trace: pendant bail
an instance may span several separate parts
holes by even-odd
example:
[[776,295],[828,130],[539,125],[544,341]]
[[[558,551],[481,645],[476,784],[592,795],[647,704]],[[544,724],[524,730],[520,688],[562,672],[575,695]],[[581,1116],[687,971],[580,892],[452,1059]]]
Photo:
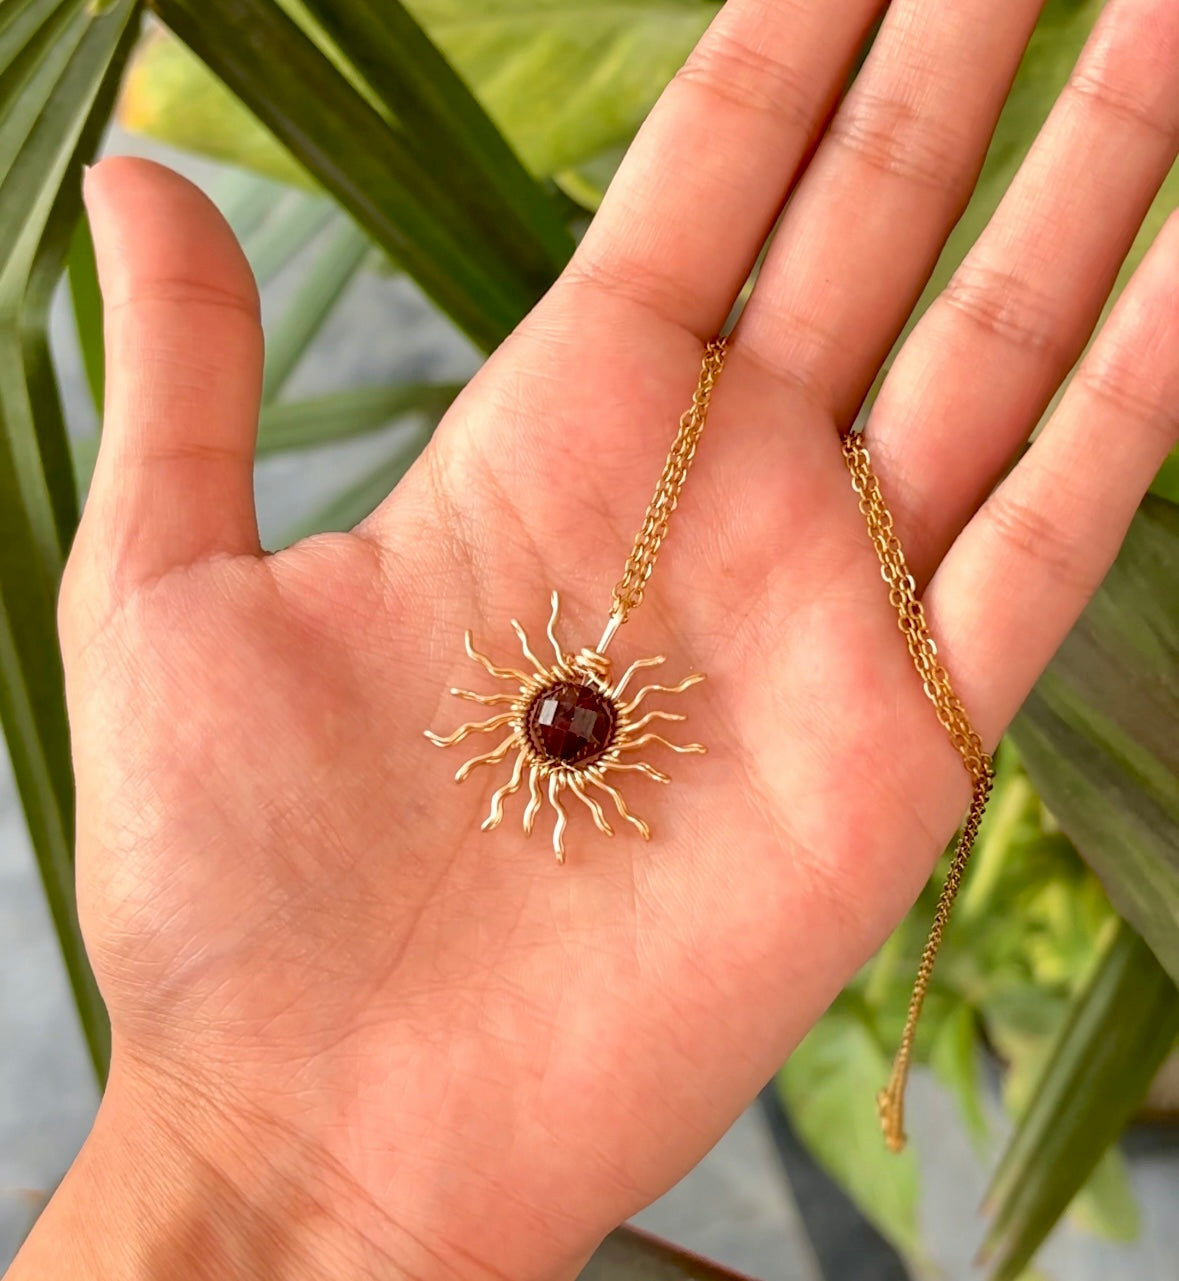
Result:
[[624,621],[623,617],[617,613],[612,613],[609,618],[600,641],[596,649],[597,653],[604,655],[608,646]]

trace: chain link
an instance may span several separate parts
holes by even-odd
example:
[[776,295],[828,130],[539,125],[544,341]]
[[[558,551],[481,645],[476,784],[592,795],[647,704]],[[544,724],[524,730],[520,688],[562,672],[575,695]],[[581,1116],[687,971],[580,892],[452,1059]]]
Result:
[[931,929],[921,957],[902,1036],[886,1088],[880,1092],[877,1100],[886,1141],[892,1151],[901,1151],[906,1143],[903,1125],[904,1094],[912,1056],[915,1033],[936,958],[978,831],[994,781],[994,766],[941,664],[915,585],[860,433],[849,433],[842,439],[843,455],[881,567],[881,572],[916,670],[936,713],[972,780],[973,795],[938,902]]
[[690,408],[682,415],[676,437],[669,452],[664,468],[620,580],[613,591],[611,615],[621,624],[642,602],[643,596],[695,454],[698,442],[705,425],[711,396],[724,364],[727,351],[726,339],[719,337],[709,343],[704,354],[699,377]]
[[[843,454],[898,622],[924,690],[972,780],[973,795],[938,902],[930,933],[921,957],[902,1036],[886,1088],[877,1097],[887,1145],[896,1152],[904,1148],[903,1106],[916,1029],[935,961],[994,781],[994,766],[938,658],[917,590],[860,433],[847,433],[842,442]],[[679,429],[620,580],[613,592],[609,637],[641,603],[706,422],[712,393],[724,365],[727,349],[726,339],[718,337],[707,345],[691,407],[681,416]]]

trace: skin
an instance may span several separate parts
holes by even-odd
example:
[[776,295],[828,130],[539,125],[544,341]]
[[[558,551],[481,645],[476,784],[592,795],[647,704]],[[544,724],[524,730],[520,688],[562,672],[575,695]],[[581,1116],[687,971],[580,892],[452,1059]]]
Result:
[[[470,385],[402,485],[358,530],[262,553],[250,486],[262,349],[254,284],[232,235],[207,200],[176,175],[138,160],[105,160],[85,183],[107,309],[108,393],[101,457],[62,591],[61,619],[79,792],[78,879],[85,939],[114,1023],[113,1076],[92,1135],[9,1274],[10,1281],[105,1277],[571,1279],[605,1231],[668,1187],[714,1142],[910,905],[966,806],[969,780],[916,681],[845,473],[838,446],[963,205],[1038,7],[1027,0],[895,0],[857,86],[829,122],[831,104],[877,7],[874,0],[730,0],[645,125],[572,265]],[[870,417],[867,438],[945,664],[981,735],[992,746],[1110,564],[1140,497],[1175,439],[1179,384],[1179,221],[1167,222],[1029,454],[994,488],[1082,349],[1179,138],[1179,3],[1114,0],[995,221],[901,351]],[[465,627],[500,661],[517,662],[510,616],[541,637],[552,587],[562,590],[566,645],[591,644],[696,376],[703,341],[719,329],[789,192],[792,198],[740,323],[697,461],[647,600],[614,644],[616,662],[655,652],[710,679],[675,701],[707,757],[651,756],[675,775],[671,788],[636,778],[624,791],[656,835],[603,838],[577,813],[564,869],[514,811],[493,837],[479,833],[492,780],[450,781],[464,751],[439,753],[421,735],[470,718],[446,689],[480,684],[460,647]]]

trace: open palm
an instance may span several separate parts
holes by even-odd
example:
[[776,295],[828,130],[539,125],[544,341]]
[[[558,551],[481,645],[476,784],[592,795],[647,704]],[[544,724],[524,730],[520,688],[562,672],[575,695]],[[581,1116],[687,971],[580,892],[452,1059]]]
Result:
[[[250,478],[262,355],[253,282],[227,227],[191,186],[146,162],[106,161],[87,185],[108,315],[108,401],[102,453],[64,590],[62,620],[79,789],[79,877],[84,930],[115,1029],[111,1108],[130,1097],[294,1242],[314,1230],[358,1276],[567,1278],[610,1227],[662,1191],[708,1148],[910,904],[963,811],[970,783],[916,679],[839,448],[969,192],[1038,7],[1034,0],[894,3],[857,86],[828,119],[877,4],[731,0],[653,113],[565,276],[469,386],[403,484],[358,530],[260,553]],[[944,662],[981,735],[992,745],[1106,570],[1141,494],[1172,442],[1179,394],[1179,224],[1169,222],[1029,455],[995,488],[1085,344],[1179,136],[1179,3],[1115,0],[994,223],[906,344],[875,403],[866,436]],[[737,328],[695,466],[645,602],[612,644],[614,664],[666,653],[671,682],[697,668],[709,679],[673,701],[709,755],[647,757],[675,777],[667,788],[634,773],[621,790],[654,830],[649,844],[626,825],[609,841],[575,805],[560,867],[544,833],[522,835],[523,793],[494,835],[478,830],[506,766],[452,783],[463,752],[438,753],[422,735],[471,718],[449,687],[501,690],[463,656],[464,630],[496,661],[520,665],[511,617],[543,640],[551,590],[561,590],[563,647],[592,646],[711,335],[720,329],[788,195],[780,228]]]

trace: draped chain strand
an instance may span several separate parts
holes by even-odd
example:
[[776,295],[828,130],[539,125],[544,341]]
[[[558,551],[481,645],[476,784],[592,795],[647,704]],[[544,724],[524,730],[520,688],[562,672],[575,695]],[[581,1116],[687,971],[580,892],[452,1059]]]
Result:
[[[842,438],[842,451],[894,610],[921,685],[972,781],[972,799],[954,851],[917,972],[904,1028],[887,1085],[876,1098],[886,1142],[893,1152],[904,1149],[904,1095],[910,1069],[916,1030],[939,948],[976,839],[994,781],[994,766],[939,660],[920,599],[861,434],[852,432]],[[713,391],[728,353],[726,339],[718,336],[706,348],[691,406],[680,418],[679,429],[621,577],[613,591],[610,621],[600,649],[641,603],[704,430]]]
[[718,336],[706,347],[691,406],[681,417],[678,431],[621,578],[612,593],[612,616],[620,625],[641,602],[682,489],[694,458],[698,442],[705,425],[712,393],[723,367],[727,351],[726,339]]
[[905,1148],[904,1095],[909,1073],[916,1030],[936,958],[981,822],[994,781],[994,766],[938,658],[914,578],[910,572],[861,433],[848,433],[842,440],[843,454],[880,566],[898,622],[922,686],[971,779],[973,792],[969,810],[960,832],[921,959],[908,1008],[904,1029],[886,1087],[876,1097],[887,1146],[896,1153]]

